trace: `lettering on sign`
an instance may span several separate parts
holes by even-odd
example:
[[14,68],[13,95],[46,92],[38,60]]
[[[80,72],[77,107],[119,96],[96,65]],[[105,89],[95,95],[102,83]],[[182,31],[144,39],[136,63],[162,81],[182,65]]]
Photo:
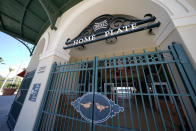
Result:
[[118,36],[124,35],[141,31],[149,29],[155,28],[160,26],[160,22],[155,22],[156,18],[156,17],[150,14],[147,14],[143,20],[139,20],[135,18],[131,17],[131,18],[122,17],[110,15],[104,15],[97,18],[90,23],[77,37],[70,41],[70,39],[67,39],[67,42],[64,44],[68,45],[63,49],[67,49],[80,46],[84,47],[84,45],[95,42],[103,40],[106,40],[106,44],[109,39],[116,38],[116,40]]
[[[132,23],[134,24],[131,24],[131,26],[124,26],[117,29],[117,31],[112,30],[106,31],[104,32],[105,36],[104,37],[106,38],[110,36],[117,35],[121,33],[130,31],[131,30],[137,29],[136,23]],[[83,44],[81,43],[83,43],[92,41],[97,39],[96,35],[91,35],[93,36],[89,36],[75,40],[74,41],[73,45]],[[99,28],[101,27],[96,27]]]
[[78,40],[75,40],[73,44],[74,45],[80,44],[86,42],[91,41],[96,39],[96,36],[94,35],[86,37],[85,37]]
[[132,25],[130,26],[131,25],[123,26],[117,29],[117,31],[112,30],[106,31],[105,32],[105,37],[116,35],[121,34],[119,33],[127,32],[131,30],[137,29],[137,27],[136,23],[132,23],[134,24],[130,24]]

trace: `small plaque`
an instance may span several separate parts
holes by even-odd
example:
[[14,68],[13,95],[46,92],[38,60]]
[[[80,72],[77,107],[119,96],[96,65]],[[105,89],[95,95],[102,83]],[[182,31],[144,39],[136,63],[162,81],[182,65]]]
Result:
[[38,73],[42,73],[45,72],[46,66],[42,66],[44,67],[40,67],[38,71]]
[[41,84],[39,83],[37,83],[33,85],[33,88],[29,97],[29,100],[35,102],[40,88]]

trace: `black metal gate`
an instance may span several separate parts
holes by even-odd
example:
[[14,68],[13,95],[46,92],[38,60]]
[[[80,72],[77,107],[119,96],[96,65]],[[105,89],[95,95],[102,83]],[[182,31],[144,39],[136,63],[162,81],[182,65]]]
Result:
[[[196,115],[195,111],[196,103],[196,76],[182,48],[179,44],[172,44],[169,48],[169,50],[156,50],[153,52],[146,52],[144,49],[144,53],[128,55],[116,56],[109,58],[99,59],[95,56],[94,60],[89,60],[72,63],[68,63],[61,65],[53,65],[40,110],[37,119],[34,130],[74,130],[78,131],[83,130],[113,130],[111,131],[120,130],[196,130]],[[111,110],[115,104],[124,109],[114,115],[100,122],[95,121],[95,109],[99,109],[99,113],[103,113],[104,117],[104,110],[111,108]],[[95,94],[98,94],[102,95],[110,101],[115,103],[117,103],[109,106],[100,105],[95,102]],[[88,103],[81,103],[81,99],[88,94],[94,94],[92,98],[87,100]],[[88,121],[85,115],[89,115],[93,115],[89,118],[93,121]],[[82,108],[86,110],[86,114],[81,112]],[[79,104],[79,106],[73,106],[74,102]]]

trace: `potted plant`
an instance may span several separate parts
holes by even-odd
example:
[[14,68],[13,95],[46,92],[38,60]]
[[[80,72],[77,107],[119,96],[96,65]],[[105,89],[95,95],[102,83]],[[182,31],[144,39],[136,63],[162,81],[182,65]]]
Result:
[[3,95],[13,95],[16,90],[17,90],[19,86],[16,84],[7,84],[3,89]]

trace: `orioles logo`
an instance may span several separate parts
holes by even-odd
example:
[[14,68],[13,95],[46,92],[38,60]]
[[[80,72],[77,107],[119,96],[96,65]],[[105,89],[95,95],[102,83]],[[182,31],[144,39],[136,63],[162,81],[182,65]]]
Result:
[[[103,109],[104,110],[108,108],[109,108],[109,106],[105,106],[98,103],[96,103],[96,107],[101,113]],[[79,103],[87,110],[89,109],[92,103],[90,102],[84,104],[83,103]]]
[[[71,102],[71,104],[83,118],[89,122],[100,123],[104,122],[105,121],[111,117],[114,117],[116,114],[124,111],[124,108],[119,106],[120,105],[115,104],[115,102],[111,100],[110,101],[107,97],[100,93],[94,92],[95,93],[90,92],[78,98],[73,102]],[[93,117],[93,121],[92,119]]]
[[102,110],[104,110],[110,107],[108,106],[101,105],[98,103],[96,103],[96,106],[99,111],[102,112]]
[[80,103],[86,110],[90,108],[90,105],[93,103],[89,102],[85,104],[81,103]]

